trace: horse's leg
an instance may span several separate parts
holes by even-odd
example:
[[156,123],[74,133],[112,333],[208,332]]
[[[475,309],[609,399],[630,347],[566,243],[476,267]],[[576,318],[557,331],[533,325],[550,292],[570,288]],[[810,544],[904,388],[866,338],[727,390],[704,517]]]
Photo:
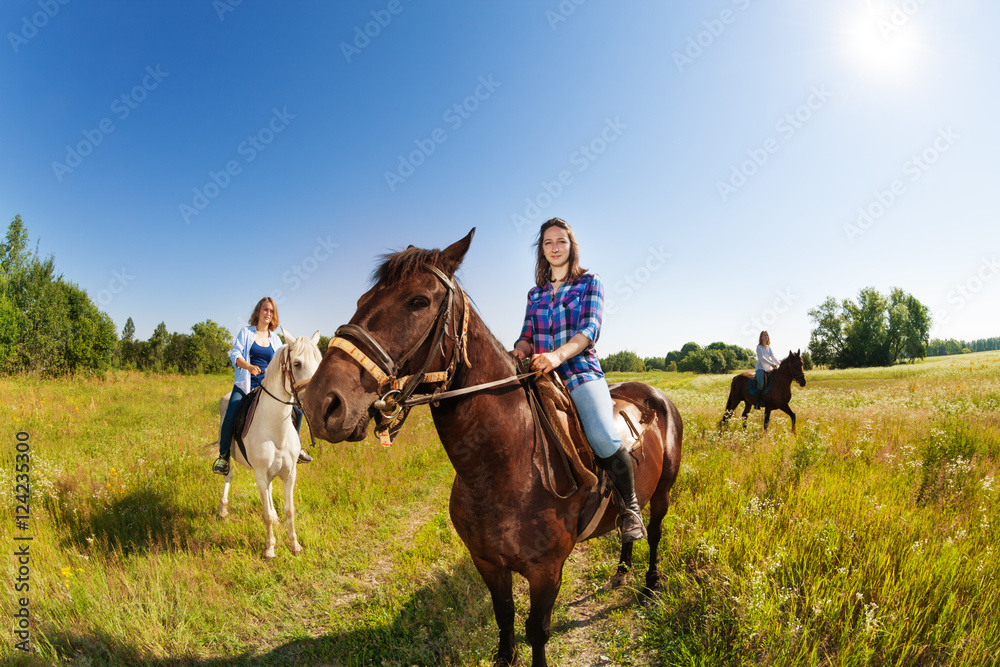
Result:
[[231,463],[230,470],[228,474],[224,478],[224,486],[221,500],[217,515],[220,518],[226,518],[228,515],[228,496],[235,468],[235,465]]
[[268,510],[269,510],[272,523],[278,523],[278,515],[275,508],[273,500],[273,479],[272,482],[269,482],[267,488]]
[[265,547],[262,558],[271,559],[275,557],[274,549],[275,541],[273,529],[273,525],[276,521],[276,517],[272,506],[271,493],[271,484],[266,478],[264,471],[255,471],[256,484],[259,492],[262,504],[262,517],[266,531]]
[[669,508],[669,489],[664,493],[656,493],[650,500],[650,519],[647,529],[648,535],[647,539],[649,547],[649,563],[643,593],[648,596],[659,587],[658,556],[658,548],[662,533],[662,522]]
[[552,610],[561,585],[562,563],[557,563],[551,560],[527,571],[525,576],[529,583],[530,597],[530,608],[525,628],[525,636],[532,648],[532,667],[546,667],[545,646],[551,634],[550,625]]
[[796,434],[796,417],[794,412],[790,408],[787,404],[779,408],[781,410],[790,416],[791,420],[791,431],[793,435]]
[[749,399],[744,399],[744,409],[741,416],[742,417],[743,429],[746,430],[747,426],[747,422],[748,416],[751,410],[753,405]]
[[288,526],[288,534],[291,550],[294,555],[301,553],[302,549],[297,540],[294,521],[294,508],[293,493],[296,476],[296,467],[294,461],[290,470],[283,482],[284,500],[284,513]]
[[768,429],[771,410],[773,409],[769,406],[765,405],[765,411],[764,422],[763,427],[765,431]]
[[494,663],[497,667],[507,667],[514,664],[516,658],[514,629],[515,621],[515,609],[512,590],[512,575],[509,569],[492,564],[472,554],[473,561],[490,592],[495,616],[499,631],[499,641]]
[[611,578],[610,582],[611,588],[617,588],[623,585],[627,580],[632,568],[633,542],[622,543],[618,568],[616,574]]

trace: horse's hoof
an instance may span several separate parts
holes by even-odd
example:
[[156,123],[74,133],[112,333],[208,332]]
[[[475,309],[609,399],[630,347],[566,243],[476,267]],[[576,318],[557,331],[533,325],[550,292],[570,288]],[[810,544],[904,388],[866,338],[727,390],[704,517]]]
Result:
[[222,519],[227,518],[229,514],[227,506],[220,506],[220,507],[217,513],[217,518]]
[[292,547],[291,551],[294,556],[297,556],[301,554],[304,548],[300,545],[294,545],[296,546]]
[[265,561],[270,561],[274,559],[275,558],[275,554],[273,550],[269,550],[271,551],[267,551],[263,552],[262,557]]
[[617,573],[611,577],[610,582],[610,587],[613,589],[621,588],[623,586],[628,582],[629,577],[629,573]]

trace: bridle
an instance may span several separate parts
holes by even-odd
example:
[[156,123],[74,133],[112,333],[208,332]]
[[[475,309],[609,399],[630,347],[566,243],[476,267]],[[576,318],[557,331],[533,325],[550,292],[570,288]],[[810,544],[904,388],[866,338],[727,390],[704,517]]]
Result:
[[292,395],[293,399],[291,402],[285,401],[277,397],[268,390],[262,382],[260,386],[265,393],[277,402],[295,407],[302,411],[310,430],[311,445],[315,447],[315,439],[311,425],[302,406],[302,402],[298,392],[308,385],[311,379],[296,382],[294,376],[291,366],[291,353],[290,346],[286,344],[280,353],[282,355],[279,362],[282,381],[282,388],[285,388],[285,383],[288,382],[288,393]]
[[803,387],[806,382],[805,378],[804,371],[799,373],[795,375],[792,374],[789,369],[785,369],[780,363],[777,369],[778,370],[782,371],[782,374],[787,375],[794,381],[799,382]]
[[[467,296],[448,275],[432,264],[425,263],[421,266],[428,270],[444,285],[446,292],[434,320],[420,338],[396,361],[367,331],[359,325],[346,324],[339,327],[328,345],[328,350],[337,348],[345,352],[376,380],[378,398],[369,407],[369,414],[376,410],[382,418],[375,431],[383,445],[389,445],[398,433],[410,409],[415,405],[434,401],[444,396],[461,361],[471,369],[467,347],[470,305]],[[455,341],[455,347],[444,371],[427,372],[435,351],[441,346],[441,354],[446,357],[442,343],[445,335]],[[428,354],[418,372],[400,377],[399,372],[428,339],[432,341]],[[461,293],[463,305],[461,332],[451,323],[456,292]],[[412,398],[420,384],[440,383],[439,388],[429,395]]]

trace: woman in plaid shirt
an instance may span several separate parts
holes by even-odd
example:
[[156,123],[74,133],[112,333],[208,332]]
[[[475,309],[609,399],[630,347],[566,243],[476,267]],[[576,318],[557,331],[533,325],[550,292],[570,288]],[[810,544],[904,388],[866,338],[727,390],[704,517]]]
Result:
[[619,515],[623,543],[645,538],[646,534],[634,488],[634,476],[631,455],[623,446],[614,426],[612,398],[594,347],[599,336],[603,313],[603,286],[599,277],[579,266],[579,248],[571,227],[561,218],[553,218],[542,224],[536,244],[537,250],[535,285],[529,292],[523,328],[511,354],[519,360],[531,357],[531,369],[558,373],[568,389],[597,462],[608,474],[618,494]]

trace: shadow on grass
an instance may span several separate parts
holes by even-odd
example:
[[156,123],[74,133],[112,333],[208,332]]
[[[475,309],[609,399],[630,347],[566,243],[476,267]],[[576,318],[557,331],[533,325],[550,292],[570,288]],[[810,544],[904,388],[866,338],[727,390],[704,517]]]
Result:
[[93,554],[109,554],[116,551],[119,555],[140,554],[155,551],[189,550],[194,521],[199,518],[194,511],[178,507],[173,499],[153,489],[142,489],[114,498],[110,503],[95,509],[87,517],[69,516],[65,514],[61,517],[63,524],[72,527],[64,548],[71,543],[87,550]]
[[[60,662],[106,666],[145,665],[156,667],[204,666],[323,665],[330,667],[352,667],[365,665],[408,666],[474,665],[483,660],[489,661],[496,647],[497,631],[488,594],[470,559],[466,557],[456,562],[452,571],[437,571],[426,579],[423,585],[404,599],[398,608],[392,608],[392,590],[376,589],[332,621],[333,625],[352,626],[317,637],[290,640],[264,653],[248,652],[220,657],[184,656],[158,659],[139,648],[147,642],[127,643],[99,632],[86,635],[65,633],[45,638]],[[573,628],[586,627],[636,602],[609,605],[587,619],[565,621],[552,627],[554,637]],[[518,621],[518,649],[522,662],[530,659],[530,648],[523,639],[523,618]],[[44,664],[40,662],[24,662],[19,664]]]

